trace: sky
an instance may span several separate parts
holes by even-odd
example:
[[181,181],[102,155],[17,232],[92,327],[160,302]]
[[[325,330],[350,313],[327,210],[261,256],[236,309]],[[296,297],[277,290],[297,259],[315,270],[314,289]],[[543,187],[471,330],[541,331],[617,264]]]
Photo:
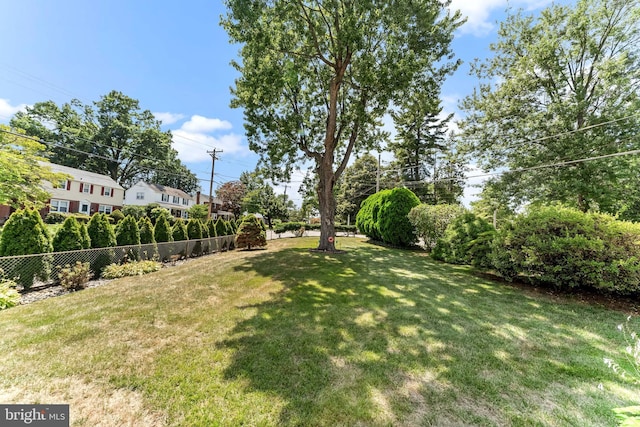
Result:
[[[3,2],[0,30],[0,123],[7,124],[14,113],[37,102],[51,100],[60,105],[76,98],[88,105],[114,89],[138,100],[142,109],[152,111],[173,134],[173,145],[182,161],[200,178],[203,191],[208,193],[211,164],[210,149],[222,150],[215,164],[214,191],[222,183],[238,179],[242,171],[254,171],[259,156],[249,150],[244,131],[242,110],[230,108],[231,89],[238,74],[229,63],[238,56],[239,46],[229,42],[227,34],[219,24],[220,16],[226,13],[221,1],[188,0],[184,1],[78,0],[21,0]],[[461,117],[457,102],[471,93],[478,82],[468,71],[475,58],[483,59],[492,55],[488,45],[495,40],[498,23],[504,19],[506,7],[521,8],[534,14],[551,4],[551,0],[452,0],[451,9],[460,9],[468,21],[456,32],[452,47],[457,57],[464,63],[446,82],[442,90],[444,109]],[[300,206],[297,190],[305,172],[294,173],[290,183],[280,183],[275,188],[277,193],[285,192]],[[465,191],[464,204],[472,200],[479,189],[471,187],[479,181],[473,178]]]

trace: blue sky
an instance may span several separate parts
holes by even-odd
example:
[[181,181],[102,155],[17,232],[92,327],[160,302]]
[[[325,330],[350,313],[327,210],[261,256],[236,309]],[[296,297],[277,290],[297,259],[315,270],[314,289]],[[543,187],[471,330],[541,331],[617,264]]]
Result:
[[[255,167],[258,157],[248,149],[243,126],[242,111],[229,108],[230,90],[238,73],[228,64],[237,56],[238,46],[230,44],[226,33],[219,25],[219,17],[225,13],[224,5],[218,1],[191,0],[180,2],[157,1],[105,0],[22,0],[4,3],[2,9],[0,72],[0,123],[7,123],[12,115],[24,106],[47,100],[61,104],[73,98],[89,103],[112,90],[117,90],[140,101],[141,108],[153,111],[174,134],[174,145],[182,159],[200,179],[204,192],[208,191],[211,160],[206,151],[215,148],[224,150],[216,162],[214,188],[224,182],[237,179],[242,171],[252,171]],[[549,0],[454,0],[451,7],[462,11],[469,20],[456,34],[453,46],[456,55],[465,62],[446,83],[442,93],[446,111],[459,113],[456,106],[459,99],[471,93],[478,81],[468,73],[473,58],[484,58],[490,55],[489,45],[495,38],[497,23],[502,20],[507,5],[535,12],[550,4]],[[295,190],[305,173],[301,172],[293,177],[287,192],[298,204],[300,199]],[[464,200],[469,201],[475,191],[469,187]],[[280,193],[285,190],[282,185],[275,190]]]

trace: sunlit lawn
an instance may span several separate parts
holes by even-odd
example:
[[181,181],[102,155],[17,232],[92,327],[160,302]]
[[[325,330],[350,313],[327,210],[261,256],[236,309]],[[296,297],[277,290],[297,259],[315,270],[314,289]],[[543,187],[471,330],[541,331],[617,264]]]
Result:
[[169,425],[192,426],[233,425],[502,425],[595,426],[616,425],[611,408],[638,404],[639,387],[619,378],[602,363],[603,356],[623,360],[624,341],[615,326],[626,319],[623,313],[535,294],[472,275],[467,268],[434,263],[423,253],[381,248],[350,237],[337,241],[346,254],[330,256],[307,251],[317,243],[313,238],[271,240],[268,250],[231,252],[204,257],[146,276],[114,281],[104,286],[0,312],[0,403],[70,403],[73,425]]

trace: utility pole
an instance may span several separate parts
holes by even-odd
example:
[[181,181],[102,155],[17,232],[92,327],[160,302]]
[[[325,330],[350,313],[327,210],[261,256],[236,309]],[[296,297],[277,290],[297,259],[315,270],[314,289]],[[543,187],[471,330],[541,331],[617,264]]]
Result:
[[222,150],[218,150],[214,148],[214,150],[212,151],[207,151],[207,154],[211,155],[212,159],[211,176],[210,180],[209,195],[208,217],[209,219],[212,217],[212,213],[213,195],[212,197],[213,185],[214,174],[215,160],[217,159],[216,154],[218,153],[222,153],[223,151]]
[[286,183],[284,186],[284,194],[286,197],[286,194],[288,186]]

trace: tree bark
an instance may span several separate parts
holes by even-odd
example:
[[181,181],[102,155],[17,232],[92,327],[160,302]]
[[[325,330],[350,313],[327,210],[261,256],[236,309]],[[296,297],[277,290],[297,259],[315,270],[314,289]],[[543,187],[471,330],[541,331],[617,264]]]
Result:
[[318,166],[319,181],[317,189],[321,222],[321,232],[320,239],[317,250],[331,252],[335,252],[335,227],[334,223],[335,215],[335,200],[333,192],[335,181],[332,162],[327,161],[323,158],[321,162]]

